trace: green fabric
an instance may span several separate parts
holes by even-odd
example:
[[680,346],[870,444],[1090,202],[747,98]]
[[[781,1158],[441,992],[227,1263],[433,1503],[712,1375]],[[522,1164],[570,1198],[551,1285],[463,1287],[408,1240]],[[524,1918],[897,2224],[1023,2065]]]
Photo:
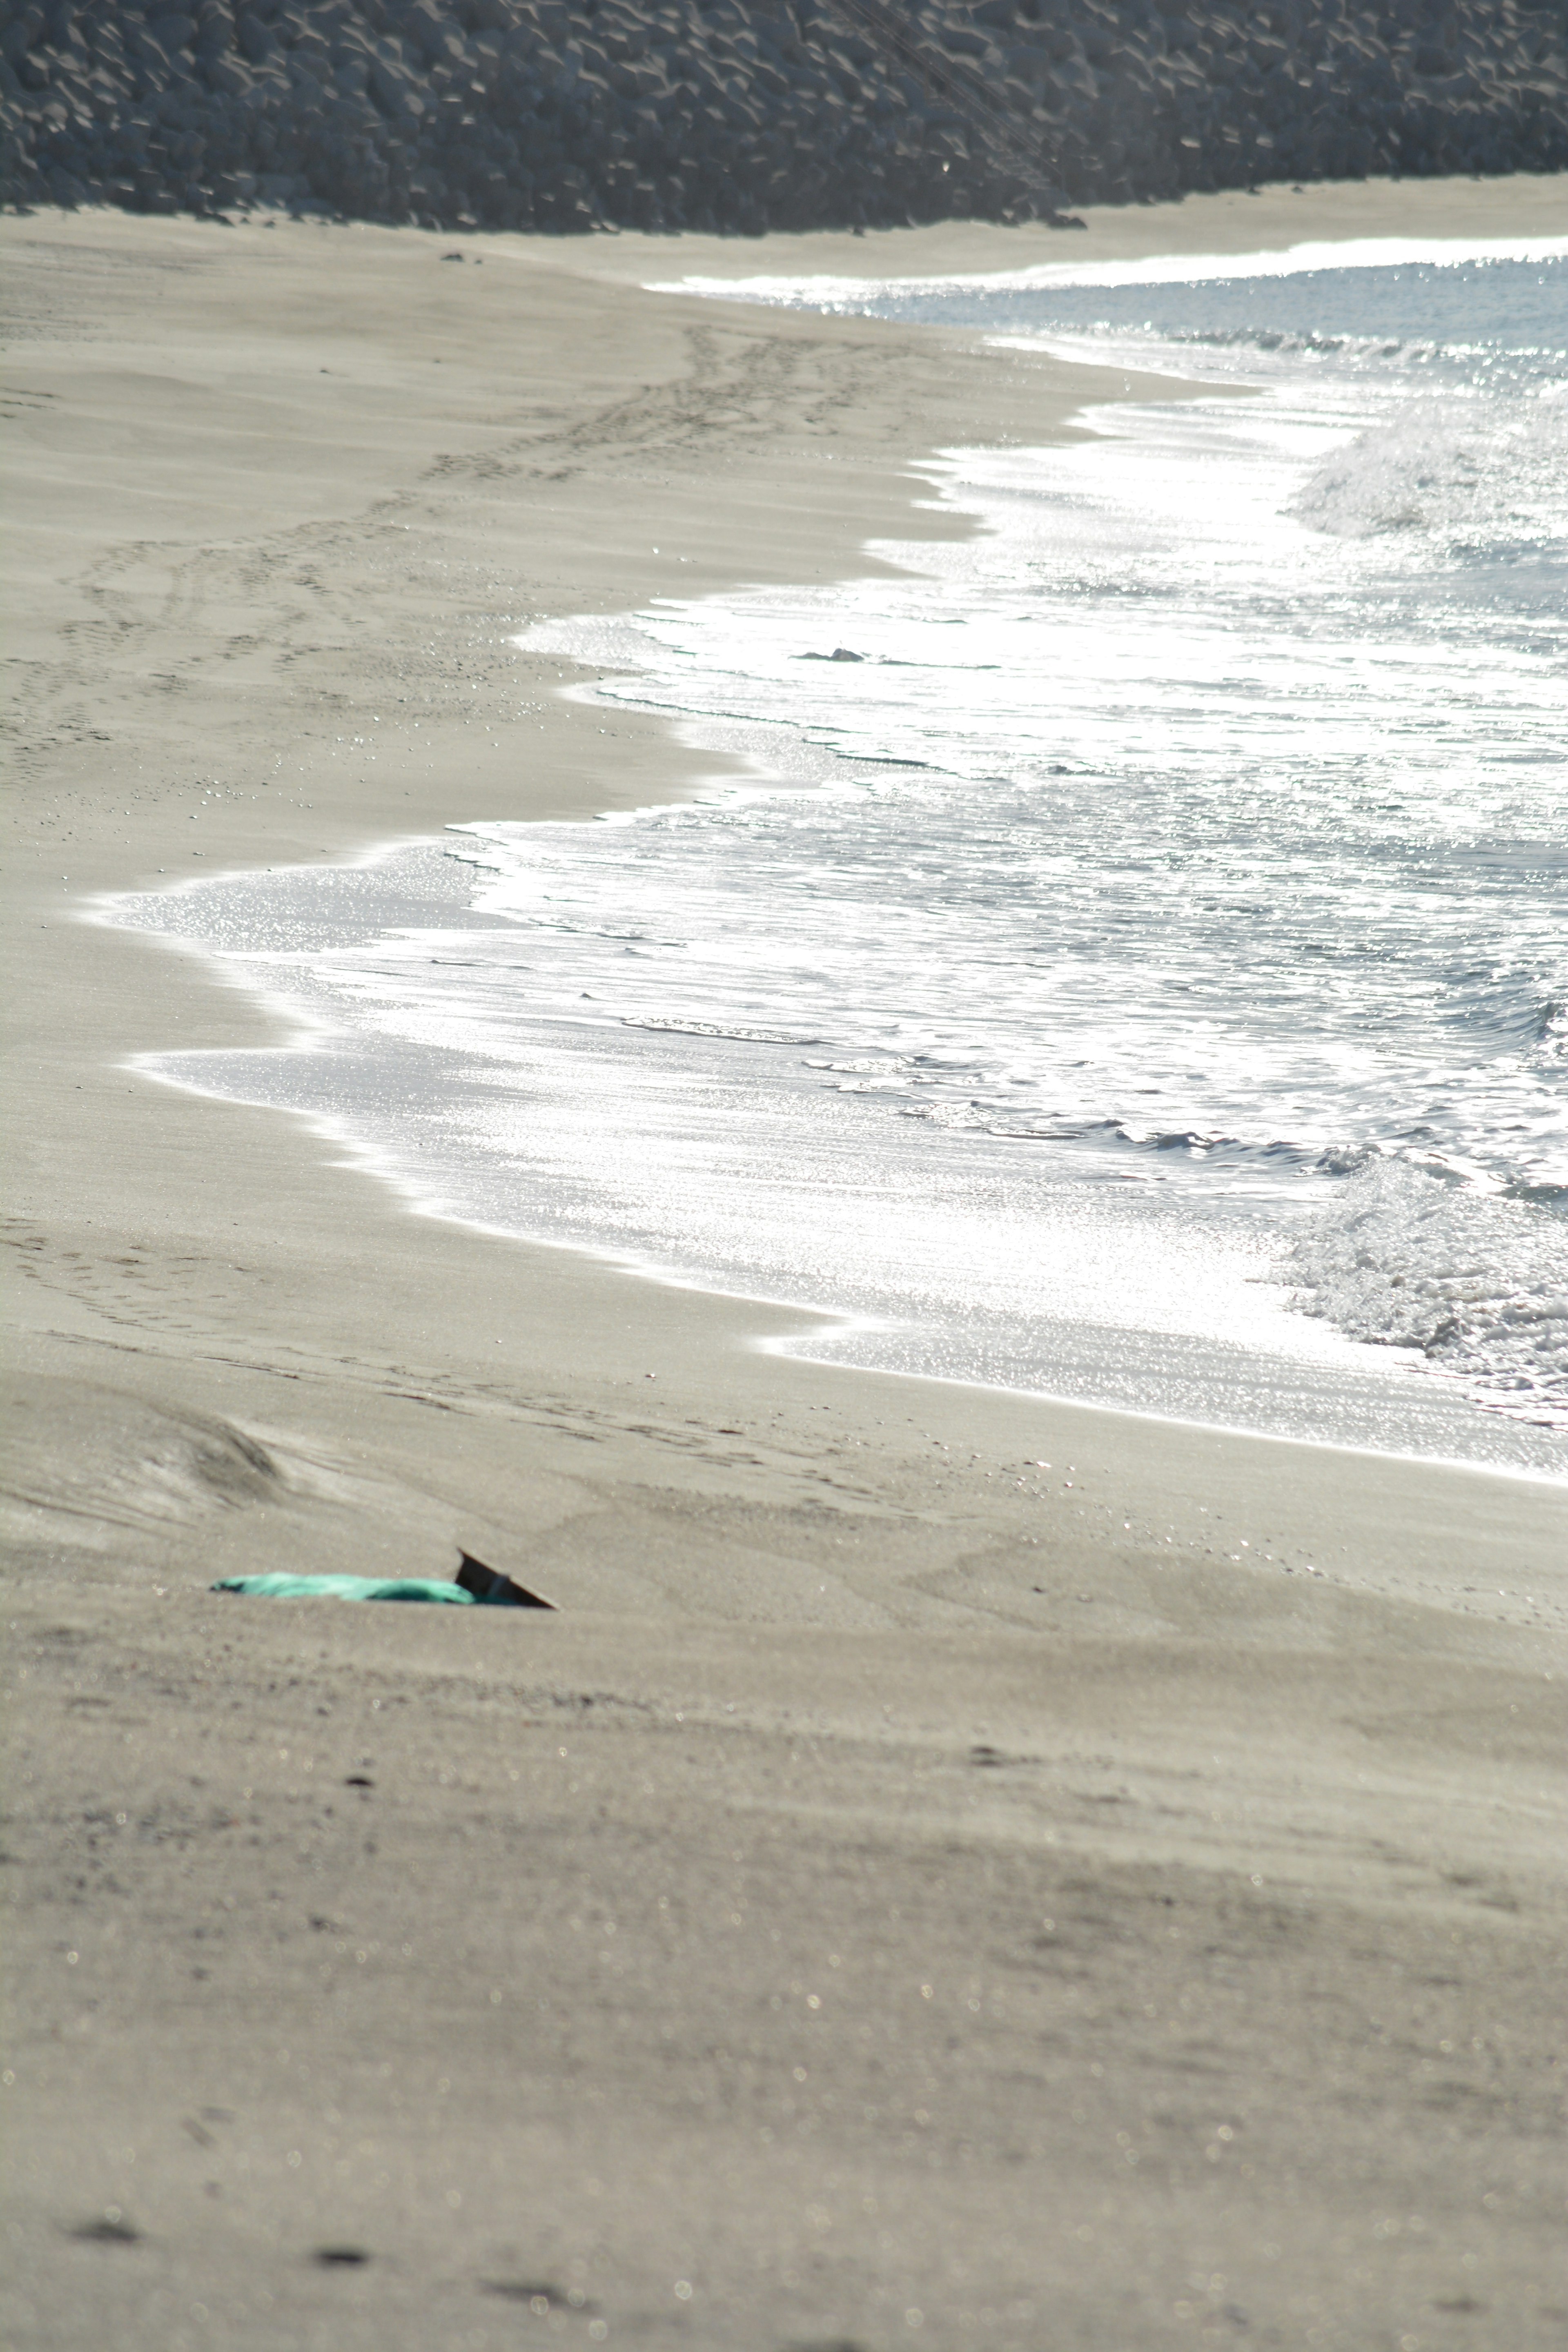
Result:
[[331,1598],[348,1601],[378,1601],[431,1602],[454,1605],[475,1605],[472,1594],[451,1581],[419,1579],[374,1580],[345,1575],[297,1575],[279,1572],[218,1580],[210,1589],[248,1596],[283,1599]]

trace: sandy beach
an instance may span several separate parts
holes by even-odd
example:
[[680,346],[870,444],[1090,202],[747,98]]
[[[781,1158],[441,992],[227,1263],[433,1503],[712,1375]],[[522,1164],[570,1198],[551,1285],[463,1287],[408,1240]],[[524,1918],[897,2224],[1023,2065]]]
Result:
[[[278,1042],[268,1013],[195,960],[93,919],[101,895],[227,869],[348,859],[473,818],[581,818],[689,794],[703,777],[663,723],[563,698],[563,668],[509,642],[527,621],[748,584],[866,574],[865,543],[958,532],[913,467],[941,446],[1045,442],[1141,380],[931,331],[647,293],[650,278],[858,270],[915,275],[1363,237],[1563,235],[1568,184],[1521,178],[1280,189],[1089,213],[1084,233],[963,225],[868,236],[459,238],[364,226],[40,213],[6,219],[10,756],[6,1596],[5,2340],[18,2347],[492,2347],[555,2340],[759,2352],[1037,2352],[1232,2343],[1382,2352],[1525,2352],[1563,2343],[1563,1723],[1568,1517],[1561,1486],[812,1365],[756,1346],[812,1319],[416,1215],[340,1144],[282,1115],[174,1092],[128,1066],[159,1049]],[[212,1593],[215,1577],[268,1569],[445,1575],[462,1546],[551,1596],[559,1613],[267,1606]]]

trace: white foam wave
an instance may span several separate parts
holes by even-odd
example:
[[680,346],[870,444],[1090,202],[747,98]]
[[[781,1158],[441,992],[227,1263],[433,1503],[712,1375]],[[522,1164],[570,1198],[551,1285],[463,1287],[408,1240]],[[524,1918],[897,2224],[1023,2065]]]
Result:
[[1568,257],[1568,236],[1519,239],[1393,238],[1305,241],[1284,249],[1232,254],[1172,254],[1121,262],[1044,263],[1007,271],[888,277],[876,274],[724,277],[690,274],[681,278],[648,282],[649,292],[682,293],[837,310],[858,308],[889,299],[971,291],[1023,292],[1072,289],[1193,284],[1247,278],[1286,278],[1317,271],[1500,261],[1531,262]]
[[1426,1365],[1462,1381],[1479,1403],[1543,1425],[1568,1428],[1568,1217],[1542,1214],[1538,1206],[1503,1197],[1479,1198],[1474,1191],[1404,1162],[1379,1159],[1362,1171],[1296,1244],[1280,1273],[1296,1286],[1296,1306],[1364,1343],[1419,1350]]
[[1568,535],[1568,402],[1533,403],[1522,419],[1504,425],[1471,400],[1409,400],[1378,428],[1359,436],[1313,473],[1288,509],[1314,529],[1346,539],[1362,539],[1411,530],[1449,539],[1462,535],[1471,546],[1505,540],[1550,546]]

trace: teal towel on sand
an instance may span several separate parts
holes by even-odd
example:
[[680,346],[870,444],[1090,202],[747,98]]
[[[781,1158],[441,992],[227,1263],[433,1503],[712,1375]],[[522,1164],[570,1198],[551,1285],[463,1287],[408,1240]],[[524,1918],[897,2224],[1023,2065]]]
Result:
[[307,1598],[331,1598],[348,1601],[382,1601],[427,1602],[468,1606],[476,1605],[474,1596],[456,1582],[420,1579],[375,1580],[345,1575],[297,1575],[279,1572],[230,1578],[218,1580],[209,1589],[255,1597],[286,1599]]

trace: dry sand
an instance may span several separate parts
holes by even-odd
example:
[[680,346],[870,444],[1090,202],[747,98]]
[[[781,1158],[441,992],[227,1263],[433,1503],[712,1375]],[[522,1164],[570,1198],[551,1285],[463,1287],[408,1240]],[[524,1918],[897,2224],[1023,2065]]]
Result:
[[[4,228],[12,299],[9,654],[20,705],[13,757],[8,1543],[7,2342],[19,2347],[494,2347],[541,2343],[1049,2352],[1226,2343],[1406,2352],[1561,2345],[1562,1738],[1568,1549],[1561,1489],[781,1361],[747,1342],[795,1318],[418,1218],[301,1123],[163,1090],[124,1067],[131,1054],[276,1034],[198,962],[79,919],[95,893],[232,866],[339,857],[464,818],[580,814],[688,791],[695,763],[650,719],[606,740],[505,636],[520,620],[752,581],[843,576],[867,537],[931,537],[909,461],[944,443],[1043,440],[1126,380],[882,326],[720,308],[638,291],[645,277],[852,266],[912,272],[1377,234],[1561,233],[1562,181],[1284,190],[1091,215],[1087,236],[961,226],[863,239],[465,241],[368,228],[30,215]],[[459,1541],[557,1597],[558,1616],[245,1603],[208,1593],[215,1573],[264,1566],[442,1573]]]

